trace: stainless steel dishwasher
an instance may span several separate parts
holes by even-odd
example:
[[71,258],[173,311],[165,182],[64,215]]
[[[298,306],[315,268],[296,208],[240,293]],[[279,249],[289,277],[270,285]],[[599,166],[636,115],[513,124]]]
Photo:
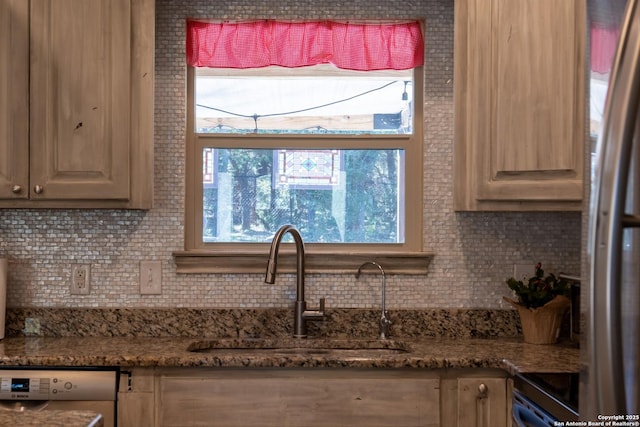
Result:
[[83,410],[96,412],[102,414],[105,427],[115,427],[116,421],[118,372],[118,368],[43,368],[31,367],[27,369],[23,367],[1,367],[0,372],[0,408],[8,410],[30,411],[59,410]]

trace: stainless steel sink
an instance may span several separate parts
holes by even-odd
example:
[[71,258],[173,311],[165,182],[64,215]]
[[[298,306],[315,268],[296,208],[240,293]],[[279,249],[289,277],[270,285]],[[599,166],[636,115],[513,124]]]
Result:
[[292,354],[319,354],[346,353],[371,355],[372,354],[396,354],[410,352],[411,348],[406,343],[394,340],[330,339],[306,339],[284,338],[249,338],[245,339],[209,339],[195,341],[188,346],[187,351],[191,352],[210,353],[224,352],[269,353]]

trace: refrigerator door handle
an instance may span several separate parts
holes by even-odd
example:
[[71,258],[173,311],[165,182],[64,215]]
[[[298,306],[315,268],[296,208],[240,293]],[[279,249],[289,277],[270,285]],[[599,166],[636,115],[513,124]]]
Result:
[[588,372],[590,387],[595,396],[590,396],[592,405],[584,405],[594,413],[581,413],[582,419],[596,419],[597,415],[627,413],[624,383],[621,323],[621,277],[623,232],[624,226],[633,226],[625,215],[625,205],[633,139],[639,112],[640,82],[640,13],[636,1],[629,1],[627,8],[610,81],[610,87],[606,102],[604,128],[598,144],[598,180],[595,184],[591,199],[589,253],[591,270],[589,323],[591,332],[588,347],[590,363]]

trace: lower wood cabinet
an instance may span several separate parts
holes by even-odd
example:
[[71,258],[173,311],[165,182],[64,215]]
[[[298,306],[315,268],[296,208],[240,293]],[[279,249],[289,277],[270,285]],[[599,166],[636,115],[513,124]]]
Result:
[[117,420],[117,426],[122,427],[124,426],[139,427],[145,426],[150,427],[155,426],[155,417],[154,413],[155,409],[154,394],[154,377],[155,373],[153,368],[135,368],[128,371],[121,371],[118,395]]
[[506,373],[499,370],[467,370],[460,372],[444,373],[441,382],[442,421],[440,425],[450,427],[507,427],[511,425],[510,420],[511,407],[509,394],[507,390],[507,382]]
[[506,427],[508,418],[506,374],[499,370],[379,369],[340,369],[318,368],[312,369],[258,368],[140,368],[122,376],[118,405],[118,426],[123,427],[144,425],[157,427],[214,426],[306,426],[356,427],[397,426],[411,427],[464,426]]

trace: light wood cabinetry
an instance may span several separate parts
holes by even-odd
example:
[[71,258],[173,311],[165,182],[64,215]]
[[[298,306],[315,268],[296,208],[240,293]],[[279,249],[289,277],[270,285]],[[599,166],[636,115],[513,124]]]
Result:
[[156,390],[156,412],[157,426],[223,426],[228,427],[239,426],[302,426],[309,427],[322,426],[379,427],[392,425],[430,427],[439,427],[439,379],[431,373],[400,370],[349,370],[339,369],[305,370],[287,369],[243,370],[191,370],[164,371],[157,377]]
[[9,197],[19,197],[14,195],[25,190],[21,187],[28,182],[29,160],[29,123],[28,119],[29,111],[29,41],[28,36],[29,14],[29,2],[24,0],[1,0],[0,5],[0,199]]
[[118,419],[117,426],[126,427],[154,426],[154,370],[145,368],[135,368],[128,371],[122,371],[120,377],[120,382],[118,390],[118,406],[117,415]]
[[469,370],[464,372],[444,375],[441,381],[442,425],[454,427],[507,427],[511,426],[510,419],[511,406],[507,388],[507,375],[500,371],[474,370]]
[[586,40],[584,0],[463,0],[455,2],[455,46],[454,51],[455,73],[455,139],[454,150],[455,210],[581,210],[583,191],[583,158],[585,135],[585,46]]
[[118,403],[118,426],[123,427],[217,426],[332,426],[366,427],[387,426],[508,427],[510,410],[507,387],[507,373],[497,369],[393,369],[303,368],[297,369],[277,368],[137,368],[130,371],[130,375],[122,375]]
[[0,207],[151,208],[153,195],[153,108],[154,0],[68,0],[63,2],[52,0],[0,0],[0,18],[5,23],[0,30],[0,86],[8,92],[10,101],[0,101],[0,124],[6,124],[0,134],[0,156],[9,160],[0,162]]

